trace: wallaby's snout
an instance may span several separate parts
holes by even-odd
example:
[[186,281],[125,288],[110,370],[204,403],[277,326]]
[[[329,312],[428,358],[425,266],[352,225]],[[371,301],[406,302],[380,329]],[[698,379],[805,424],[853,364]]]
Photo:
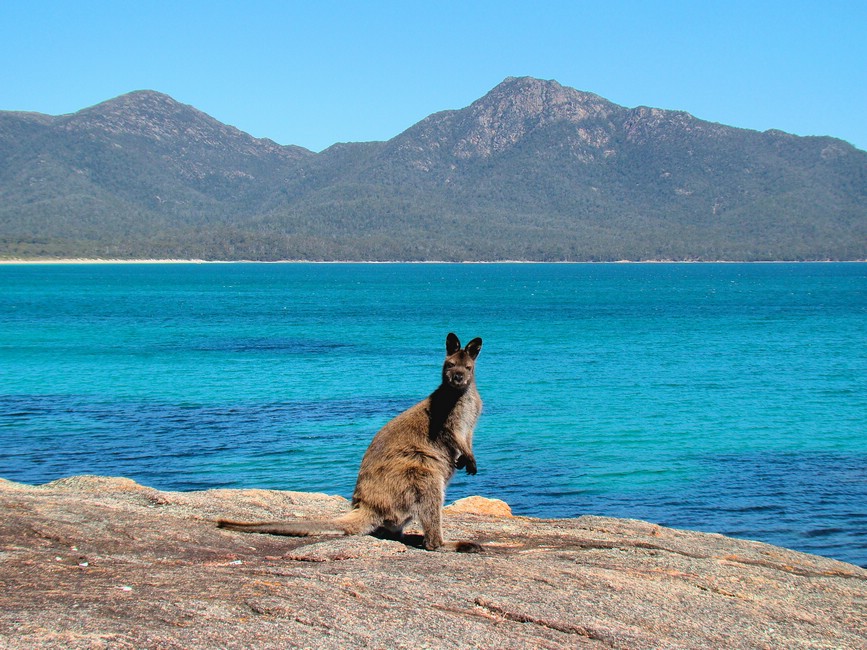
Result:
[[470,374],[466,369],[455,366],[449,367],[448,362],[447,362],[444,374],[444,379],[446,384],[453,388],[461,389],[467,386]]

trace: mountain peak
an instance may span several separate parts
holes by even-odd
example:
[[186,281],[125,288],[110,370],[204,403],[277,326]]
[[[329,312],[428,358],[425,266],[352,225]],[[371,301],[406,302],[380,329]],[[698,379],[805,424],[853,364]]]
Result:
[[173,132],[177,132],[178,123],[189,125],[196,124],[212,129],[219,129],[222,125],[216,120],[190,106],[185,105],[162,93],[150,90],[138,90],[114,98],[64,117],[67,128],[83,128],[117,135],[122,134],[141,136],[159,140]]
[[151,90],[137,90],[119,96],[73,114],[58,118],[62,128],[70,131],[83,130],[102,137],[113,139],[133,137],[146,139],[170,148],[231,149],[239,153],[255,155],[266,153],[293,159],[312,154],[308,150],[294,146],[283,147],[268,139],[259,139],[221,122],[192,106],[184,104],[165,94]]
[[109,106],[113,105],[130,106],[137,106],[141,107],[150,106],[177,107],[182,105],[170,96],[164,93],[147,89],[141,89],[132,91],[96,105],[99,106]]
[[[525,77],[508,77],[485,95],[464,109],[433,114],[400,136],[397,140],[404,140],[403,135],[419,142],[415,145],[405,145],[404,150],[412,157],[425,156],[424,151],[431,145],[440,150],[445,146],[456,157],[461,159],[486,158],[507,151],[536,131],[558,123],[565,122],[580,126],[575,146],[599,148],[605,144],[604,126],[615,112],[626,110],[596,95],[560,85],[557,81]],[[427,169],[431,163],[427,159],[414,162],[415,166]]]
[[531,77],[509,77],[469,107],[478,116],[488,115],[498,117],[503,122],[516,119],[532,121],[530,126],[540,126],[558,121],[577,123],[593,117],[607,117],[617,106],[596,95],[560,85],[556,80],[543,80]]

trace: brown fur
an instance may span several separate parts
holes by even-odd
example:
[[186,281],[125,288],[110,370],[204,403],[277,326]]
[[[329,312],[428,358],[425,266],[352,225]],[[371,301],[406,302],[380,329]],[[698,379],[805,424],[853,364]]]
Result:
[[[424,532],[423,546],[431,551],[444,546],[441,523],[441,515],[446,486],[456,469],[466,469],[468,474],[476,474],[476,462],[472,449],[473,432],[482,408],[482,402],[475,385],[474,364],[483,344],[480,338],[473,339],[463,350],[457,337],[450,332],[446,340],[446,355],[440,386],[428,397],[391,420],[376,434],[363,457],[352,501],[352,510],[343,516],[327,521],[272,522],[246,523],[218,521],[220,527],[240,531],[299,536],[326,534],[368,534],[382,530],[399,535],[412,519],[417,519]],[[449,544],[456,550],[480,550],[473,545]]]

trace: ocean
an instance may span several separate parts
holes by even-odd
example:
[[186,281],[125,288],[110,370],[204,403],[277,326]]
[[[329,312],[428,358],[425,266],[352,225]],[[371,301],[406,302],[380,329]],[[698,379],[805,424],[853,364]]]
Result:
[[474,438],[479,475],[456,474],[446,501],[474,494],[504,499],[516,514],[547,518],[588,514],[643,519],[661,524],[758,540],[867,566],[867,263],[748,264],[190,264],[7,264],[0,267],[0,477],[33,485],[76,474],[124,476],[158,489],[265,488],[351,495],[360,458],[373,435],[390,418],[427,395],[438,385],[447,332],[484,339],[476,380],[486,406]]

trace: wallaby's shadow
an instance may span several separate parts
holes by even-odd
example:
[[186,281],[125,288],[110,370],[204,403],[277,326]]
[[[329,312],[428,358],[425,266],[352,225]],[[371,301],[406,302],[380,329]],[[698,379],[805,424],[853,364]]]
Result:
[[[410,547],[425,550],[424,543],[424,536],[420,534],[406,533],[401,534],[384,528],[379,528],[370,535],[383,540],[398,541]],[[484,547],[477,542],[445,542],[444,547],[459,553],[479,553],[484,552]]]

